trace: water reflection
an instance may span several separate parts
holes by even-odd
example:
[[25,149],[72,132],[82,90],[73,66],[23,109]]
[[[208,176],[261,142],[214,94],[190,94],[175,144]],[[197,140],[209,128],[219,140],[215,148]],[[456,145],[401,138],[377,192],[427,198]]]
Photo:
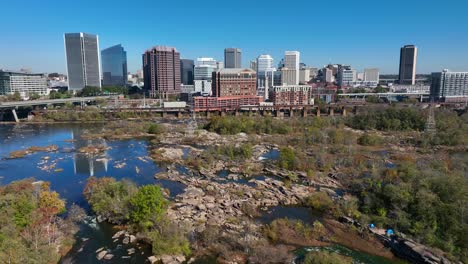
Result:
[[[51,182],[51,189],[57,191],[67,202],[67,206],[75,203],[88,210],[88,205],[84,199],[82,192],[87,180],[91,176],[101,177],[110,176],[119,179],[127,178],[139,185],[150,184],[158,184],[169,190],[169,194],[173,197],[183,192],[186,186],[174,181],[155,179],[154,175],[162,171],[148,156],[148,149],[149,143],[145,140],[110,141],[102,139],[85,139],[81,136],[87,133],[99,133],[104,125],[96,124],[89,125],[85,124],[25,124],[9,125],[1,124],[0,129],[0,185],[4,185],[14,181],[32,177],[38,180]],[[147,249],[136,247],[135,255],[125,260],[127,246],[122,246],[120,242],[114,242],[111,238],[116,231],[113,227],[102,222],[94,228],[90,225],[83,225],[77,237],[77,243],[71,252],[63,259],[63,263],[98,263],[95,251],[103,246],[116,254],[114,259],[106,262],[111,263],[143,263],[149,253]],[[34,146],[45,147],[53,144],[58,146],[58,151],[52,152],[37,152],[18,159],[8,159],[10,152]],[[96,155],[88,155],[77,152],[80,148],[91,145],[95,146],[100,145],[107,147],[105,151]]]

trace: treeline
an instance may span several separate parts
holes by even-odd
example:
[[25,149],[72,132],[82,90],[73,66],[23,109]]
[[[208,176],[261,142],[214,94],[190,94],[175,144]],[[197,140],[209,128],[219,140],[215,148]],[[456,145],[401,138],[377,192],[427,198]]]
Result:
[[468,259],[467,238],[468,225],[466,221],[468,212],[468,181],[466,177],[467,161],[468,156],[464,152],[462,155],[445,160],[425,159],[416,160],[411,157],[401,157],[396,168],[377,169],[371,168],[351,184],[352,190],[359,198],[359,209],[363,213],[361,220],[365,223],[373,223],[384,228],[392,228],[410,235],[428,245],[438,247],[451,254],[462,259],[465,264]]
[[62,255],[64,255],[72,246],[74,242],[73,236],[78,230],[77,223],[82,220],[86,216],[84,210],[76,206],[71,206],[67,213],[67,218],[64,219],[58,216],[65,212],[65,201],[61,199],[58,193],[50,190],[49,183],[43,182],[34,182],[30,179],[10,183],[0,188],[0,259],[2,263],[57,263]]
[[302,118],[280,119],[267,116],[265,117],[231,116],[227,116],[221,117],[217,116],[210,119],[208,123],[204,127],[206,130],[224,135],[232,135],[240,133],[253,134],[257,134],[282,135],[296,133],[308,133],[314,130],[318,132],[323,128],[334,127],[339,127],[342,123],[342,119],[316,118]]
[[259,134],[263,133],[268,134],[286,134],[292,131],[288,124],[283,121],[274,119],[270,117],[253,118],[251,117],[213,117],[210,121],[204,128],[210,131],[215,132],[219,134],[226,135],[232,135],[240,133],[254,134],[255,133]]
[[[392,108],[387,109],[372,111],[356,115],[347,119],[345,123],[350,127],[355,129],[366,130],[395,131],[424,131],[427,118],[427,110],[424,111],[413,108],[404,108],[400,109]],[[424,147],[436,145],[440,145],[455,146],[468,144],[468,114],[466,113],[459,115],[455,111],[442,109],[435,109],[436,133],[428,134],[422,134],[413,138],[408,142],[414,145]],[[360,139],[358,143],[364,145],[377,145],[380,141],[375,136],[367,135]]]
[[395,108],[388,108],[384,110],[370,111],[350,117],[345,124],[355,129],[366,130],[370,130],[374,129],[384,131],[402,131],[413,130],[420,131],[424,130],[426,118],[422,111],[412,108],[403,108],[399,109]]
[[147,185],[138,187],[132,182],[127,180],[117,181],[114,178],[106,177],[101,178],[91,177],[88,180],[84,190],[84,195],[94,212],[108,221],[117,224],[125,224],[129,227],[131,232],[137,232],[152,243],[153,254],[158,255],[168,254],[171,255],[182,254],[186,255],[190,254],[190,247],[183,227],[178,226],[169,220],[166,214],[169,202],[164,196],[161,188],[156,185]]

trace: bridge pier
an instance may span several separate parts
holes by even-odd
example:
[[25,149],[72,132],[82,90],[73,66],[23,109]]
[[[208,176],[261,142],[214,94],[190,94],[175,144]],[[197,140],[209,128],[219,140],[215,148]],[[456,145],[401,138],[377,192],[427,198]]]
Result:
[[342,110],[342,114],[345,118],[347,115],[347,111],[345,107],[343,107]]
[[332,116],[334,115],[334,109],[335,108],[331,107],[329,109],[329,115]]
[[162,118],[166,118],[167,117],[167,113],[168,112],[164,111],[162,113]]
[[12,109],[12,112],[16,123],[19,123],[19,121],[16,111],[16,109]]
[[276,110],[275,113],[275,117],[282,118],[284,117],[284,113],[279,110]]
[[321,108],[317,107],[316,112],[317,117],[320,117],[321,115],[320,109]]
[[240,112],[237,110],[235,110],[235,115],[236,117],[240,116]]
[[211,111],[207,111],[206,114],[206,118],[210,118],[211,117],[210,112]]
[[353,114],[357,115],[358,113],[358,108],[359,107],[355,106],[353,108]]
[[183,113],[180,111],[178,111],[177,114],[177,118],[182,118],[183,117]]
[[302,111],[302,117],[307,117],[308,113],[308,108],[304,107]]

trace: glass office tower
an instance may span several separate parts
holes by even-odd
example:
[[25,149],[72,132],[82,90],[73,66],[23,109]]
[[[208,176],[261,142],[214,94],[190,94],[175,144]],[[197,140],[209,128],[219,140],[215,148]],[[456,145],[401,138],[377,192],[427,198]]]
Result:
[[123,47],[119,44],[108,48],[101,51],[102,68],[103,76],[103,86],[125,86],[127,82],[127,59],[126,52]]

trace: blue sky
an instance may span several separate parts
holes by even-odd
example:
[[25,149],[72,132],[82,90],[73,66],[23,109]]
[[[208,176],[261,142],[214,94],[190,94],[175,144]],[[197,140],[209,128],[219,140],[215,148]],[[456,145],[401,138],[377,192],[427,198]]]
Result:
[[440,70],[444,68],[468,71],[468,0],[447,0],[443,1],[425,0],[336,0],[332,1],[318,0],[292,0],[286,1],[244,0],[231,1],[213,0],[183,1],[179,0],[163,1],[136,0],[130,1],[108,0],[45,1],[35,0],[1,0],[0,67],[9,69],[30,68],[36,72],[65,72],[65,59],[63,43],[63,32],[85,32],[99,34],[101,49],[121,43],[127,51],[129,70],[133,72],[141,66],[141,54],[147,49],[156,45],[174,45],[180,52],[182,58],[211,57],[222,60],[224,47],[240,47],[243,51],[243,66],[249,66],[249,61],[264,53],[272,54],[276,64],[282,57],[285,50],[300,50],[301,61],[312,66],[320,67],[330,62],[335,63],[350,64],[358,70],[368,67],[379,67],[382,73],[398,73],[399,47],[406,44],[418,45],[419,51],[417,71],[423,73]]

